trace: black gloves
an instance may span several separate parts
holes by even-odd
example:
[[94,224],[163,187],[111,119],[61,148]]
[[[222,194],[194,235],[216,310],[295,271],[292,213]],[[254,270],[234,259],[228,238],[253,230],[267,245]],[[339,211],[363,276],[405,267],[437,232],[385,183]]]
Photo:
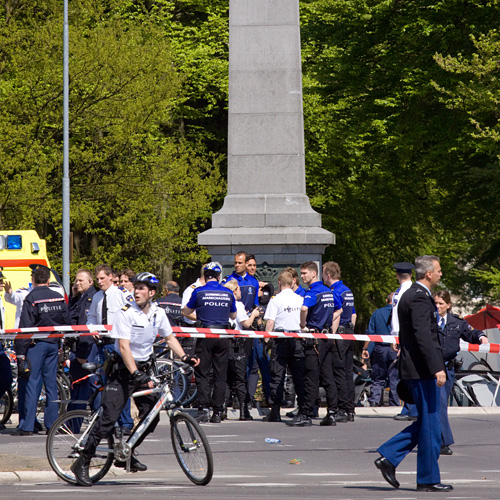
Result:
[[31,364],[28,358],[18,359],[18,375],[20,378],[27,379],[29,378],[31,371]]
[[192,366],[195,366],[198,361],[198,357],[187,354],[184,354],[186,355],[182,356],[181,361],[188,364]]
[[133,379],[134,377],[134,382],[137,387],[142,386],[147,384],[151,379],[149,375],[141,371],[137,370],[135,370],[132,374]]

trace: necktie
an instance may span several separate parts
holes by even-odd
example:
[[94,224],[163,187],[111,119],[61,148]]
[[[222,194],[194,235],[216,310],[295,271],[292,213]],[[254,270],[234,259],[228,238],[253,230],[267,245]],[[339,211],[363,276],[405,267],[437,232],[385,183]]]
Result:
[[442,330],[444,330],[445,324],[445,319],[442,317],[441,316],[439,323],[439,328]]
[[105,325],[107,324],[107,298],[106,293],[104,293],[104,297],[102,305],[102,311],[101,316],[102,320],[102,324]]

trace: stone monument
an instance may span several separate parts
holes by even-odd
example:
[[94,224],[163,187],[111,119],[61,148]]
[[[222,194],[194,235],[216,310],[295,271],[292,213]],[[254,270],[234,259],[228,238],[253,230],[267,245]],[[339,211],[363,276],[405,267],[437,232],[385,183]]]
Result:
[[212,216],[212,228],[198,235],[198,243],[208,248],[213,259],[222,263],[227,270],[232,269],[233,257],[240,249],[255,254],[259,265],[261,279],[275,280],[280,268],[289,265],[296,266],[307,260],[321,262],[321,256],[328,245],[335,243],[335,235],[321,228],[321,216],[311,208],[306,192],[303,117],[299,6],[299,0],[230,0],[228,172],[228,192],[221,210]]

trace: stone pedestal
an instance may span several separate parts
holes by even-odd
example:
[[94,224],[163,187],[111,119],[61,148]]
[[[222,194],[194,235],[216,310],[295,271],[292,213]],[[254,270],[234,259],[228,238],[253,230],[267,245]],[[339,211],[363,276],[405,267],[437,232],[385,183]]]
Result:
[[199,235],[198,243],[207,247],[213,258],[226,266],[232,266],[234,254],[241,250],[255,254],[259,265],[265,264],[275,267],[298,264],[307,260],[319,261],[327,245],[335,243],[335,235],[321,228],[321,216],[311,208],[306,192],[305,174],[299,10],[298,0],[230,0],[229,119],[228,142],[228,192],[221,210],[213,215],[211,229]]

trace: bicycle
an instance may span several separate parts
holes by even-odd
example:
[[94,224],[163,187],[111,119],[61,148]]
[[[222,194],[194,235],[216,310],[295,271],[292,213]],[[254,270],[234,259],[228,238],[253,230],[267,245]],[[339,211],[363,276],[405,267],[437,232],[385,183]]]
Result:
[[[169,385],[169,374],[156,371],[152,378],[155,388],[136,391],[131,398],[153,394],[160,394],[159,399],[143,421],[126,441],[119,427],[115,425],[114,432],[108,436],[106,443],[99,445],[89,467],[89,477],[94,484],[105,476],[115,459],[126,463],[126,470],[130,472],[130,463],[134,446],[161,410],[165,409],[170,421],[170,435],[175,456],[184,474],[196,485],[206,485],[211,481],[213,474],[213,457],[207,437],[197,421],[190,415],[179,410],[180,402],[174,398]],[[88,437],[103,411],[102,407],[93,413],[87,410],[73,410],[59,417],[50,429],[47,439],[46,451],[50,466],[59,477],[70,484],[77,484],[76,478],[70,468],[84,448]],[[95,365],[88,364],[84,367],[93,373],[98,369]],[[98,393],[97,389],[89,400],[90,406]],[[185,370],[190,365],[184,365]]]
[[169,376],[169,382],[174,398],[180,402],[180,406],[185,407],[189,407],[192,402],[196,399],[197,393],[197,389],[194,380],[194,369],[189,364],[187,370],[185,364],[173,358],[173,353],[168,349],[164,348],[160,351],[157,349],[164,347],[160,342],[153,345],[156,349],[156,364],[159,373],[163,372]]

